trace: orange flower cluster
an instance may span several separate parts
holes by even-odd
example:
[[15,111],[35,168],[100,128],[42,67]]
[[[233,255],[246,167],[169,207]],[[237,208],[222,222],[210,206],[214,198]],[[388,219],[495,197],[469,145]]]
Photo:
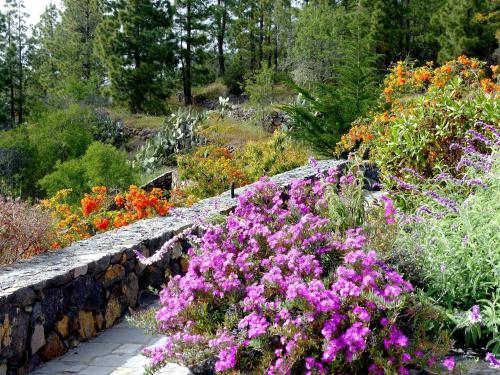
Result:
[[82,211],[84,216],[88,216],[97,211],[100,210],[107,196],[107,188],[103,186],[98,186],[92,188],[93,195],[85,194],[84,197],[81,201],[81,205]]
[[[469,83],[477,82],[479,77],[484,73],[482,69],[484,65],[479,60],[465,56],[461,56],[454,60],[450,61],[439,67],[433,68],[433,62],[428,62],[425,66],[414,68],[410,65],[404,62],[400,61],[390,70],[390,74],[385,79],[383,92],[386,103],[390,104],[394,101],[398,101],[400,97],[417,90],[436,90],[443,89],[454,77],[458,76]],[[498,90],[498,84],[496,87],[493,82],[488,81],[484,81],[483,86],[485,91],[490,93]],[[492,69],[495,68],[493,78],[496,78],[496,73],[497,68],[493,66]]]
[[[343,136],[337,146],[337,152],[341,153],[352,150],[361,145],[368,149],[370,141],[376,138],[381,142],[394,120],[400,118],[402,113],[412,113],[415,103],[410,99],[422,94],[437,95],[449,95],[447,91],[450,87],[451,81],[459,89],[454,91],[455,94],[466,95],[474,90],[483,92],[489,95],[495,95],[500,89],[498,82],[498,66],[491,66],[492,77],[488,77],[484,68],[485,64],[476,59],[465,56],[460,56],[456,59],[448,62],[441,66],[435,67],[433,62],[428,62],[425,66],[415,67],[407,63],[400,61],[392,68],[384,81],[381,108],[380,112],[372,114],[365,120],[359,120],[354,123],[349,133]],[[375,134],[379,134],[378,138]]]
[[85,239],[91,236],[89,226],[87,220],[82,220],[81,215],[78,211],[73,209],[69,204],[65,203],[66,199],[71,194],[71,189],[64,189],[56,193],[53,197],[41,201],[41,206],[49,211],[51,216],[54,221],[57,234],[57,241],[53,242],[51,248],[56,249],[61,248],[79,240]]
[[484,91],[487,93],[493,93],[500,90],[500,85],[496,84],[489,78],[485,78],[480,81]]
[[[103,186],[97,186],[92,189],[92,193],[84,195],[79,208],[73,207],[63,202],[72,190],[62,190],[53,197],[42,202],[43,206],[51,211],[52,216],[55,220],[55,224],[58,235],[58,240],[52,244],[53,249],[67,246],[73,242],[87,238],[97,233],[125,226],[135,221],[156,215],[165,216],[172,207],[171,203],[164,198],[164,191],[157,189],[147,192],[135,186],[131,186],[127,192],[110,197],[107,188]],[[115,208],[112,207],[114,202]]]

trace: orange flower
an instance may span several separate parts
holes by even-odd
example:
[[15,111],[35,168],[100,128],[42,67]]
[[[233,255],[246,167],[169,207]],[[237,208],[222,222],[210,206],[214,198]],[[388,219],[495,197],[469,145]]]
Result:
[[60,249],[62,247],[60,243],[58,242],[54,242],[51,244],[51,248],[54,249]]
[[459,62],[464,65],[470,65],[471,63],[471,61],[467,56],[463,55],[462,55],[457,58],[458,62]]
[[498,71],[498,67],[500,66],[496,65],[491,65],[490,67],[492,71],[493,75],[493,78],[496,78]]
[[430,79],[431,75],[431,74],[427,69],[423,68],[421,69],[417,69],[414,74],[414,76],[415,80],[419,83],[427,82]]
[[125,201],[124,197],[120,194],[117,194],[114,199],[115,203],[118,207],[122,207],[125,203]]
[[93,223],[97,230],[102,231],[104,231],[108,229],[110,224],[110,220],[107,218],[96,218]]
[[481,84],[483,88],[483,90],[487,93],[491,93],[495,91],[496,90],[496,86],[492,80],[488,78],[485,78],[481,80]]
[[84,216],[88,216],[99,208],[100,202],[95,198],[85,193],[85,197],[81,200],[81,205],[82,211]]
[[96,186],[92,188],[92,192],[96,194],[105,195],[107,192],[107,187],[103,186]]

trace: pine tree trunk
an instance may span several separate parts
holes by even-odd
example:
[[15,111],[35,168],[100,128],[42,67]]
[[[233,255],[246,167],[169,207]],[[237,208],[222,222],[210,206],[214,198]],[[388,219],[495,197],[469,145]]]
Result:
[[[9,61],[9,65],[8,69],[9,73],[9,79],[10,101],[10,108],[11,126],[13,127],[15,124],[15,114],[16,116],[15,107],[15,103],[14,80],[14,71],[12,65],[12,61]],[[7,33],[8,33],[8,47],[9,49],[12,43],[12,25],[10,16],[9,16]]]
[[263,51],[264,33],[264,29],[263,31],[264,25],[263,19],[263,15],[261,12],[259,20],[259,61],[258,65],[259,69],[261,68],[263,59]]
[[276,74],[278,71],[278,56],[279,52],[278,43],[278,37],[276,34],[276,37],[274,39],[274,68]]
[[91,76],[91,62],[90,64],[91,57],[89,51],[89,45],[91,40],[90,29],[90,0],[86,0],[85,5],[86,5],[85,10],[85,29],[84,33],[85,43],[84,59],[82,68],[83,72],[83,76],[85,80],[89,80]]
[[219,76],[224,76],[225,72],[225,63],[224,48],[224,44],[226,28],[226,16],[227,18],[225,0],[218,0],[218,6],[221,11],[220,15],[218,35],[217,36],[218,52],[219,72]]
[[184,96],[184,102],[186,106],[193,105],[192,90],[191,92],[192,78],[191,65],[192,61],[191,40],[191,36],[192,32],[191,27],[191,5],[190,1],[187,2],[186,19],[186,32],[187,36],[186,41],[186,46],[185,67],[183,76]]

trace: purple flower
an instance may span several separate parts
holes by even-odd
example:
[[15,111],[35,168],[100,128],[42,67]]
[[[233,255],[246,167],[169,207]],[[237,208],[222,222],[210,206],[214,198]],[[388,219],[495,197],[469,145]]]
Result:
[[429,190],[425,192],[425,194],[433,199],[442,206],[447,208],[454,212],[458,212],[458,208],[456,202],[450,199],[441,196],[437,193],[431,190]]
[[216,372],[223,372],[229,369],[231,369],[235,367],[236,363],[236,356],[238,348],[234,346],[224,349],[219,353],[219,358],[217,362],[215,364],[215,368]]
[[500,360],[496,358],[496,356],[492,353],[487,353],[485,359],[485,360],[489,362],[490,365],[496,368],[500,368]]
[[481,321],[480,305],[474,305],[471,310],[470,315],[470,321],[473,323],[477,323]]
[[454,357],[448,357],[444,359],[442,363],[443,367],[447,369],[450,372],[452,372],[455,367],[455,361]]

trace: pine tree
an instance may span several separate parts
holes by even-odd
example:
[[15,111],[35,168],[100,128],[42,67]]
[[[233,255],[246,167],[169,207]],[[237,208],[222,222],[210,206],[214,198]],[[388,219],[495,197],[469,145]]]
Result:
[[30,74],[29,85],[33,96],[44,98],[60,84],[61,78],[60,66],[61,64],[60,53],[61,49],[58,43],[57,33],[60,26],[60,12],[54,4],[50,4],[46,8],[45,12],[41,15],[39,23],[33,29],[32,41],[31,43],[33,47],[29,55]]
[[236,51],[235,62],[241,69],[251,73],[255,72],[259,67],[258,44],[258,38],[259,34],[258,25],[259,11],[257,2],[250,0],[241,0],[235,3],[233,14],[234,20],[229,31],[231,43],[230,44],[232,50]]
[[6,89],[8,86],[8,71],[6,63],[6,59],[7,45],[5,36],[6,26],[6,17],[0,10],[0,130],[4,129],[9,127],[9,111],[8,92]]
[[363,10],[359,2],[346,13],[345,6],[336,10],[345,16],[341,17],[347,22],[344,29],[334,36],[338,42],[338,55],[334,60],[331,66],[332,76],[328,81],[316,83],[310,91],[296,86],[300,100],[297,104],[286,106],[285,110],[291,119],[291,131],[294,136],[309,143],[318,153],[330,156],[334,154],[336,145],[342,135],[349,131],[351,124],[356,118],[365,114],[374,103],[377,97],[376,82],[377,82],[376,65],[377,56],[372,49],[368,31],[369,25],[369,17]]
[[61,24],[55,37],[58,49],[56,53],[60,61],[59,66],[67,93],[78,100],[93,101],[104,80],[104,70],[101,63],[95,53],[95,41],[97,29],[104,17],[104,0],[63,0],[64,10],[62,14]]
[[358,116],[365,114],[374,103],[378,97],[377,88],[378,76],[377,78],[376,64],[378,57],[372,49],[372,42],[368,34],[369,24],[369,19],[358,0],[358,4],[354,6],[347,15],[348,24],[346,35],[342,43],[341,52],[342,56],[339,60],[334,70],[338,83],[338,87],[339,95],[344,103],[343,108],[344,113],[342,117],[344,118],[345,122],[350,123],[355,120]]
[[207,32],[207,21],[209,17],[209,8],[204,0],[178,0],[174,2],[176,11],[175,18],[175,26],[177,31],[181,65],[181,69],[184,97],[184,102],[185,106],[193,104],[192,88],[193,82],[193,67],[195,63],[199,63],[203,56],[203,47],[208,43]]
[[297,83],[304,85],[314,82],[325,82],[331,80],[333,75],[332,69],[336,62],[340,57],[341,39],[346,27],[346,10],[342,7],[334,7],[326,1],[322,0],[321,1],[311,2],[301,9],[296,22],[296,30],[295,41],[292,47],[290,57],[292,68],[292,76]]
[[[439,42],[440,46],[438,61],[443,62],[454,58],[462,54],[476,56],[486,60],[494,51],[498,47],[498,43],[495,37],[500,23],[500,18],[498,8],[494,1],[480,0],[446,0],[441,9],[436,14],[433,20],[439,31],[437,38]],[[481,22],[485,14],[490,14],[492,18],[485,22]]]
[[231,20],[230,14],[230,10],[233,2],[232,0],[216,0],[216,5],[212,7],[213,23],[215,26],[215,37],[217,48],[218,74],[220,77],[224,76],[226,67],[225,51],[225,47],[228,27]]
[[126,0],[115,4],[109,15],[104,20],[98,29],[97,38],[97,53],[107,69],[111,85],[110,89],[112,96],[116,102],[126,104],[133,113],[141,112],[160,113],[164,111],[164,106],[163,102],[171,92],[170,82],[175,68],[175,45],[172,32],[172,9],[168,0]]
[[25,10],[24,0],[6,0],[6,27],[5,31],[6,51],[5,62],[7,73],[7,84],[9,93],[10,120],[12,125],[24,123],[26,94],[25,89],[27,58],[28,48],[27,29],[26,20],[28,16]]
[[376,50],[382,57],[379,61],[380,68],[384,69],[392,63],[409,58],[418,59],[422,61],[434,60],[437,54],[437,44],[435,40],[436,30],[431,27],[431,18],[440,8],[444,0],[362,0],[361,5],[364,13],[370,17],[370,26],[369,35]]

